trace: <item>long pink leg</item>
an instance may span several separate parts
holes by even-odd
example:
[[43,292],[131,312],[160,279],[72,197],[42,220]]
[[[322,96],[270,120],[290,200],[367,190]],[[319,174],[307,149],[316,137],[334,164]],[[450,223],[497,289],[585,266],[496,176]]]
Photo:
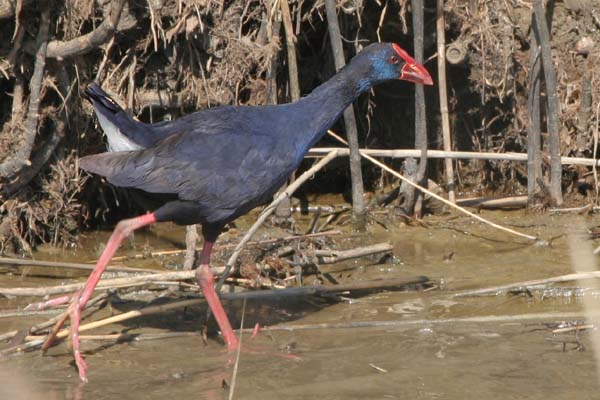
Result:
[[229,351],[236,350],[239,344],[237,336],[234,333],[230,323],[221,303],[214,288],[214,276],[210,268],[210,256],[214,242],[205,240],[203,248],[200,257],[200,265],[196,273],[196,278],[201,288],[202,292],[221,331],[225,342]]
[[[67,312],[71,321],[71,326],[70,335],[75,359],[81,380],[85,382],[87,379],[86,374],[87,366],[83,358],[80,353],[80,344],[78,331],[80,322],[81,312],[91,297],[103,273],[125,237],[135,230],[152,223],[156,222],[156,218],[154,214],[150,213],[135,218],[123,220],[118,223],[93,271],[90,275],[83,289],[79,292],[75,294],[71,300],[71,304]],[[50,347],[55,338],[56,334],[65,322],[66,318],[62,318],[54,327],[51,333],[47,338],[41,349],[45,351]]]

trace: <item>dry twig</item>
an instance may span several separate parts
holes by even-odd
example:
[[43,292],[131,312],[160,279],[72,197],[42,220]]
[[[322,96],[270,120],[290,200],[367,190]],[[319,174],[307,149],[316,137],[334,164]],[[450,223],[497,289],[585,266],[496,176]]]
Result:
[[74,39],[66,41],[52,41],[48,43],[47,58],[53,58],[62,59],[79,55],[89,52],[96,49],[111,39],[116,31],[119,21],[125,0],[111,0],[109,15],[97,28],[90,32]]
[[[452,150],[448,107],[448,100],[446,76],[446,71],[445,54],[446,50],[445,45],[445,29],[444,6],[444,0],[437,0],[437,14],[436,18],[437,38],[437,57],[439,85],[440,108],[442,123],[443,140],[444,150],[448,152]],[[450,202],[455,203],[454,169],[452,161],[449,157],[445,159],[446,175],[446,183]]]
[[[485,152],[459,151],[453,151],[449,152],[438,150],[428,150],[427,153],[428,158],[446,158],[472,160],[497,160],[526,162],[529,156],[525,153],[505,152],[507,153]],[[422,150],[408,149],[360,149],[364,154],[376,157],[403,158],[412,158],[420,156]],[[600,160],[593,158],[568,157],[564,156],[560,159],[562,165],[600,166]],[[348,148],[324,147],[319,147],[310,149],[307,157],[319,157],[332,151],[337,150],[340,156],[348,156],[349,152]]]

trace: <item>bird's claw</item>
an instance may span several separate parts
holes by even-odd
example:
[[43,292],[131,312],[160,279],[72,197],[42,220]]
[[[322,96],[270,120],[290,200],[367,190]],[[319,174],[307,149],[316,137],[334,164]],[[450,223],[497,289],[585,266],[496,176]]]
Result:
[[75,350],[74,353],[75,362],[78,370],[79,377],[82,382],[86,383],[88,382],[87,375],[87,364],[84,359],[79,350]]
[[[79,330],[82,306],[81,301],[81,293],[77,292],[71,296],[64,296],[68,299],[70,299],[70,303],[62,318],[57,322],[43,344],[42,349],[44,352],[50,347],[51,347],[58,333],[68,318],[71,321],[70,332],[71,345],[79,376],[82,382],[87,382],[87,365],[80,351]],[[64,298],[60,298],[61,302]],[[59,303],[64,305],[64,302]]]

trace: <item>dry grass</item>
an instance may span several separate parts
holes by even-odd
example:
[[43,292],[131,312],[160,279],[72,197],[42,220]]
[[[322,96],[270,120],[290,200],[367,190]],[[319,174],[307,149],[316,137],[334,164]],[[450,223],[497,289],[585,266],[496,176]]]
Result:
[[[125,3],[116,37],[84,55],[48,62],[42,89],[42,110],[53,107],[59,110],[68,132],[55,156],[33,181],[0,206],[0,251],[18,251],[40,242],[68,243],[79,225],[111,209],[122,192],[85,184],[77,170],[75,154],[84,155],[104,151],[104,141],[94,127],[92,110],[80,95],[86,85],[95,79],[143,121],[158,121],[202,108],[228,104],[267,104],[268,71],[274,58],[277,62],[277,96],[280,103],[289,101],[285,48],[277,37],[269,36],[275,22],[273,2],[149,0]],[[529,68],[528,37],[531,14],[528,1],[446,1],[447,42],[460,41],[467,45],[469,58],[466,65],[448,68],[451,115],[461,115],[451,121],[456,149],[484,151],[525,151],[526,142],[526,85]],[[600,6],[592,5],[591,13],[568,9],[564,2],[556,2],[554,11],[553,42],[562,110],[561,114],[563,155],[573,152],[581,125],[590,150],[597,115],[592,111],[585,126],[581,122],[582,80],[591,75],[593,99],[600,98],[600,26]],[[410,51],[410,1],[372,2],[339,0],[338,11],[348,57],[357,49],[378,39],[399,42]],[[377,87],[374,96],[361,98],[357,104],[361,141],[368,147],[411,147],[413,123],[410,119],[412,96]],[[0,50],[0,67],[9,77],[1,107],[7,116],[15,107],[25,110],[33,63],[31,46],[40,22],[38,9],[26,7],[18,20],[8,18]],[[322,0],[290,2],[300,66],[300,81],[303,94],[332,75],[332,64],[327,39]],[[110,0],[67,0],[57,3],[51,21],[52,40],[75,39],[99,26],[108,14]],[[522,190],[525,172],[519,165],[507,162],[461,162],[458,166],[459,184],[479,191],[512,193]],[[4,159],[19,147],[21,119],[5,117],[0,132],[0,158]],[[596,43],[596,49],[587,58],[572,51],[578,38],[588,34]],[[24,94],[20,104],[12,104],[17,72],[24,78]],[[378,170],[365,171],[367,188],[386,182]],[[430,118],[430,147],[439,147],[435,117]],[[19,25],[29,33],[20,45],[10,39]],[[587,168],[566,170],[574,179],[589,179]],[[49,133],[40,128],[33,153],[39,148]],[[7,58],[16,45],[22,49],[12,67]],[[426,57],[435,54],[435,46],[426,43]],[[42,114],[39,126],[44,127],[51,116]],[[434,98],[429,115],[437,114]]]

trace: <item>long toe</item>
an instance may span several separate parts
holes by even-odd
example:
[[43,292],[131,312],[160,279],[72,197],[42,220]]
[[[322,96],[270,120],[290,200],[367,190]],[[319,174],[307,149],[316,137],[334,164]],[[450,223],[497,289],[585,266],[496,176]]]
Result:
[[73,299],[70,314],[71,325],[70,332],[70,338],[74,356],[81,380],[87,383],[87,366],[81,353],[80,345],[79,330],[81,319],[81,311],[84,305],[79,297]]
[[67,295],[44,301],[30,304],[26,306],[24,310],[27,311],[35,310],[37,311],[59,306],[68,303],[72,296],[73,295]]
[[81,380],[81,381],[86,383],[88,382],[87,375],[87,364],[84,359],[79,350],[76,350],[74,353],[75,362],[78,369],[79,376]]

